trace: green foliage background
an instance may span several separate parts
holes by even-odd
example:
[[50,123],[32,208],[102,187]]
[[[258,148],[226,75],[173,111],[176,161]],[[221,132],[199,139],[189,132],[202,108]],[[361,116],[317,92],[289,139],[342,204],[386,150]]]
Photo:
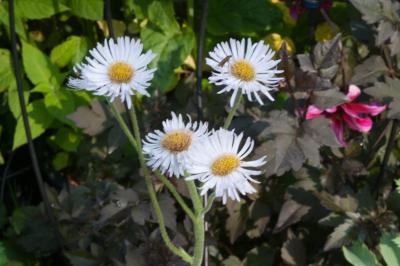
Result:
[[[208,216],[210,226],[207,236],[211,265],[400,265],[399,204],[400,195],[399,170],[400,143],[397,137],[385,169],[385,176],[380,174],[391,125],[400,118],[400,30],[399,5],[389,0],[367,0],[335,1],[327,13],[342,34],[338,36],[320,27],[325,21],[320,12],[308,9],[296,22],[289,17],[288,3],[265,0],[209,0],[204,53],[211,50],[214,45],[231,37],[267,41],[278,51],[281,43],[269,38],[273,32],[293,41],[295,53],[288,58],[287,73],[296,93],[295,98],[300,106],[305,106],[306,94],[314,105],[325,107],[344,103],[346,84],[356,84],[364,89],[363,101],[379,100],[388,104],[390,110],[375,120],[373,131],[369,135],[348,134],[349,144],[345,149],[339,147],[326,119],[322,118],[304,121],[295,116],[296,105],[285,88],[275,94],[277,101],[261,107],[247,101],[233,122],[233,127],[256,139],[258,147],[253,156],[268,155],[269,162],[260,180],[257,193],[239,203],[229,202],[227,206],[217,203]],[[104,16],[104,2],[100,0],[16,0],[16,29],[20,41],[18,48],[23,69],[24,93],[30,122],[47,188],[63,241],[60,247],[54,228],[45,217],[30,163],[11,60],[7,1],[0,1],[0,142],[1,192],[0,219],[0,265],[184,265],[163,246],[138,167],[137,157],[104,104],[104,99],[65,87],[65,82],[75,64],[82,61],[88,50],[109,36]],[[140,110],[142,126],[146,132],[157,127],[173,111],[195,115],[195,83],[196,33],[199,20],[199,0],[117,0],[112,2],[113,25],[116,36],[126,35],[141,39],[145,47],[158,55],[152,64],[157,70],[150,89],[153,96],[135,103]],[[168,229],[176,243],[189,248],[193,235],[187,219],[166,189],[154,178]],[[207,83],[210,68],[203,66],[203,94],[205,118],[216,127],[222,125],[226,112],[227,95],[216,95],[217,89]],[[183,181],[173,179],[178,191],[187,197]]]

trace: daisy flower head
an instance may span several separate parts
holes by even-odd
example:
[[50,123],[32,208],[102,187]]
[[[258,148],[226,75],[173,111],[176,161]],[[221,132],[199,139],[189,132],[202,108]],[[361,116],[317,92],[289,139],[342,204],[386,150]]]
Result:
[[104,44],[98,43],[97,46],[89,51],[90,55],[85,57],[85,63],[80,63],[74,67],[74,71],[78,76],[78,78],[69,77],[68,86],[79,89],[84,89],[92,92],[96,95],[102,95],[110,98],[111,102],[116,98],[120,98],[123,103],[125,100],[129,108],[131,107],[131,96],[138,93],[148,96],[150,95],[146,90],[149,86],[156,69],[148,69],[147,65],[154,59],[156,55],[150,51],[143,53],[143,45],[140,40],[135,40],[128,37],[118,37],[115,43],[114,39],[105,40]]
[[243,133],[238,135],[233,131],[222,129],[217,130],[200,145],[196,145],[190,152],[190,163],[187,169],[188,175],[187,180],[198,180],[202,182],[201,193],[202,195],[206,194],[208,190],[215,188],[216,197],[222,197],[224,205],[228,197],[234,200],[240,201],[239,193],[243,195],[254,193],[256,191],[250,182],[259,183],[251,177],[262,173],[261,171],[248,168],[256,168],[261,166],[266,163],[265,156],[257,160],[249,161],[244,160],[252,151],[254,147],[254,142],[251,138],[247,138],[242,147],[241,144],[243,137]]
[[147,165],[151,167],[154,170],[159,169],[163,174],[167,172],[171,176],[177,177],[184,175],[187,163],[188,163],[188,155],[192,148],[198,143],[202,142],[209,135],[208,128],[208,123],[198,122],[193,123],[188,115],[189,120],[186,124],[181,115],[177,116],[174,112],[171,112],[172,118],[162,122],[163,130],[156,130],[146,135],[145,139],[143,141],[143,151],[147,156]]
[[230,105],[233,106],[238,90],[247,95],[248,100],[253,101],[253,96],[261,104],[263,104],[260,93],[264,95],[272,101],[275,101],[269,91],[275,90],[278,83],[282,78],[275,75],[283,72],[276,67],[281,60],[273,60],[275,53],[271,48],[262,41],[253,44],[250,38],[246,41],[245,39],[239,40],[232,39],[228,42],[219,43],[209,54],[209,58],[206,58],[206,63],[214,70],[212,74],[209,78],[210,83],[225,87],[217,93],[220,93],[233,91],[230,101]]

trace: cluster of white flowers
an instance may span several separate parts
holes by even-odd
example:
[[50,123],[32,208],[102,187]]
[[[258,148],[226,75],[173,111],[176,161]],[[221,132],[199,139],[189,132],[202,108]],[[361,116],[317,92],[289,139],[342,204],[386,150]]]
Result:
[[158,169],[163,173],[167,173],[172,176],[178,177],[186,175],[186,180],[198,180],[205,184],[201,188],[201,193],[204,194],[210,189],[215,188],[216,197],[222,197],[224,204],[228,198],[239,201],[239,192],[243,195],[256,192],[250,182],[257,182],[250,176],[259,175],[260,171],[249,169],[247,168],[256,168],[265,164],[265,157],[251,161],[244,160],[252,151],[254,147],[254,142],[248,137],[241,148],[241,143],[243,138],[243,134],[238,135],[233,131],[229,131],[222,128],[209,132],[207,123],[192,123],[189,116],[189,122],[185,124],[181,115],[177,116],[172,112],[172,118],[163,122],[163,131],[157,130],[148,134],[143,141],[143,150],[148,159],[147,164],[155,170]]
[[[251,161],[244,160],[252,151],[255,143],[248,137],[241,147],[243,135],[223,129],[208,131],[208,123],[189,121],[185,123],[182,117],[172,113],[172,118],[163,122],[163,131],[157,130],[147,135],[143,141],[143,151],[147,156],[147,163],[151,168],[175,177],[186,176],[186,180],[198,180],[202,182],[201,193],[205,194],[208,190],[215,188],[216,197],[222,197],[224,204],[228,197],[234,200],[240,200],[239,194],[243,195],[256,192],[250,182],[256,183],[252,176],[259,175],[260,171],[252,169],[262,166],[265,162],[265,157]],[[68,79],[69,87],[91,91],[96,95],[106,96],[113,102],[117,97],[131,109],[131,96],[138,93],[147,96],[151,96],[147,91],[156,69],[149,69],[148,65],[157,56],[150,51],[143,53],[143,44],[138,40],[131,39],[127,37],[120,37],[115,41],[111,39],[89,51],[90,56],[85,57],[85,63],[78,64],[74,69],[78,77]],[[207,64],[214,70],[209,78],[210,82],[223,87],[218,93],[233,91],[230,102],[231,107],[239,92],[246,95],[251,102],[254,98],[263,105],[259,92],[273,101],[270,91],[274,90],[281,79],[275,75],[282,72],[276,68],[280,60],[273,60],[274,52],[262,42],[254,43],[249,39],[240,41],[232,39],[228,42],[223,42],[217,45],[206,60]]]

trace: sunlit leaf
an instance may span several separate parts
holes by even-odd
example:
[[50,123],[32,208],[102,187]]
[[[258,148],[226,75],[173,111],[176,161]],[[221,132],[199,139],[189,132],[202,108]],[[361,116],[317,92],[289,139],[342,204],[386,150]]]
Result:
[[[27,107],[28,116],[32,135],[32,138],[36,138],[45,132],[45,130],[49,127],[53,120],[53,119],[47,111],[43,100],[37,100],[30,103]],[[14,134],[13,149],[15,149],[19,147],[27,142],[26,137],[25,129],[21,115],[17,121],[15,132]]]
[[363,243],[359,241],[355,241],[352,245],[348,247],[344,246],[342,250],[347,261],[353,265],[354,266],[375,266],[379,265],[377,259],[372,251],[369,250],[367,246]]
[[100,0],[68,0],[67,2],[70,7],[71,7],[72,13],[80,17],[91,20],[100,20],[103,18],[104,10],[104,1]]
[[86,38],[75,36],[70,36],[66,41],[58,45],[52,49],[50,56],[50,60],[56,65],[61,68],[66,66],[71,63],[74,64],[80,62],[83,58],[87,51],[88,45]]
[[37,0],[33,1],[29,0],[16,0],[15,3],[16,11],[23,17],[30,19],[41,19],[50,17],[55,14],[69,9],[60,1],[46,0]]

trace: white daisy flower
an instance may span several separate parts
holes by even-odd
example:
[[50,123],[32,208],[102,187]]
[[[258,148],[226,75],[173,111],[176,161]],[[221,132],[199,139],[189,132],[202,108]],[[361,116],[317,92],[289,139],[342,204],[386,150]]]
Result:
[[198,122],[192,123],[189,115],[189,122],[185,124],[181,115],[178,116],[172,111],[172,119],[166,120],[162,123],[163,127],[163,131],[155,130],[154,133],[148,133],[143,142],[143,151],[148,157],[147,163],[153,170],[158,169],[164,174],[166,171],[171,176],[177,177],[184,175],[188,158],[188,154],[194,145],[205,139],[209,135],[208,130],[208,123]]
[[233,106],[238,90],[241,89],[242,93],[247,95],[247,98],[253,102],[253,95],[260,104],[264,103],[258,93],[261,93],[268,97],[271,101],[275,101],[269,91],[275,90],[278,83],[282,78],[275,76],[283,71],[277,70],[277,66],[280,60],[272,60],[275,52],[267,45],[262,41],[252,44],[250,37],[246,44],[245,38],[240,41],[232,39],[228,42],[223,42],[217,45],[213,51],[209,53],[210,58],[206,58],[206,63],[215,70],[209,78],[210,83],[213,83],[219,86],[225,86],[218,93],[228,92],[233,90],[232,96],[230,100],[230,105]]
[[142,55],[143,45],[140,40],[135,40],[128,37],[118,37],[116,44],[113,39],[106,40],[103,45],[99,42],[96,48],[89,50],[90,56],[85,57],[86,63],[82,63],[75,66],[74,70],[79,76],[79,78],[69,78],[68,86],[79,89],[84,89],[92,92],[96,95],[103,95],[109,97],[112,102],[118,96],[122,102],[126,101],[129,108],[131,107],[131,96],[138,92],[149,97],[149,93],[145,90],[150,84],[156,69],[148,69],[147,65],[157,56],[149,50]]
[[241,141],[243,137],[243,133],[238,135],[233,131],[229,131],[221,128],[215,132],[200,145],[196,145],[190,152],[190,163],[187,168],[189,175],[186,180],[193,180],[197,179],[204,183],[201,189],[201,195],[206,194],[208,190],[215,188],[216,197],[222,197],[224,205],[228,197],[234,200],[240,201],[239,193],[243,195],[254,193],[255,189],[250,182],[259,183],[250,176],[259,175],[261,171],[249,169],[247,168],[256,168],[265,164],[265,156],[257,160],[249,161],[243,161],[252,151],[254,147],[254,141],[249,138],[247,138],[243,146],[240,148]]

